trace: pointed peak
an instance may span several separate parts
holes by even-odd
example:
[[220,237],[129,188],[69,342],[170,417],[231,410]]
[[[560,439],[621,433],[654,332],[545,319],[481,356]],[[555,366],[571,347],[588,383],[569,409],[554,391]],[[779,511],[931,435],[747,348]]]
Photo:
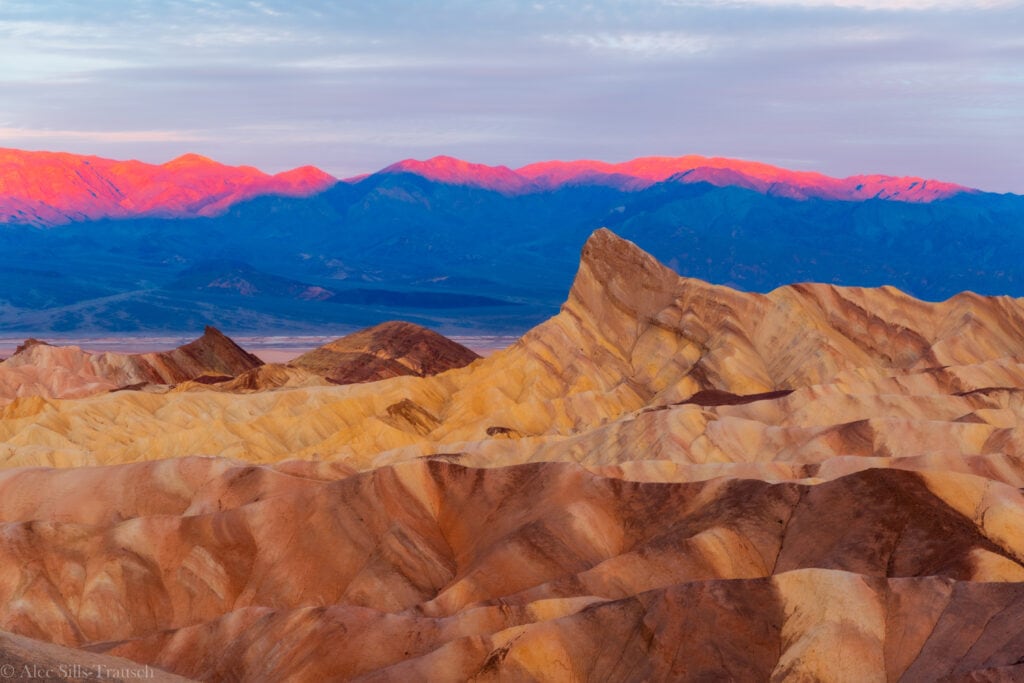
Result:
[[206,325],[202,336],[175,349],[172,354],[183,354],[189,357],[202,360],[204,367],[231,375],[236,375],[239,371],[261,366],[264,362],[254,355],[246,351],[228,336],[215,327]]
[[590,315],[599,320],[613,314],[607,310],[628,311],[631,316],[642,318],[652,315],[666,307],[675,297],[681,282],[679,275],[632,242],[622,238],[606,228],[601,228],[592,233],[582,248],[580,265],[566,304]]
[[581,263],[611,275],[620,274],[630,277],[647,277],[654,276],[659,278],[668,277],[673,280],[679,279],[677,274],[634,243],[621,237],[607,228],[602,227],[594,231],[584,244],[581,255]]

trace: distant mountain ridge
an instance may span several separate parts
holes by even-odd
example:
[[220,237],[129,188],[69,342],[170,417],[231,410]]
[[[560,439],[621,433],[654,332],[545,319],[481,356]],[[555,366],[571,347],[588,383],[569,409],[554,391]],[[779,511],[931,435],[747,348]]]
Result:
[[[219,216],[237,203],[267,195],[306,197],[326,190],[340,181],[311,165],[270,176],[251,166],[229,166],[196,154],[187,154],[160,165],[62,153],[0,149],[0,223],[52,226],[79,221],[149,217],[186,218]],[[812,198],[845,201],[880,199],[910,202],[928,202],[978,190],[942,181],[880,175],[862,175],[839,179],[818,173],[788,170],[757,162],[692,155],[677,157],[644,157],[620,163],[584,160],[537,162],[517,169],[473,163],[442,155],[424,161],[405,159],[375,173],[345,180],[351,185],[371,177],[408,173],[439,183],[485,189],[508,195],[548,192],[569,186],[609,187],[624,191],[640,191],[660,182],[695,183],[705,182],[720,187],[739,187],[765,194],[803,200]]]
[[218,215],[234,204],[262,195],[307,196],[325,190],[338,181],[311,165],[270,176],[250,166],[231,167],[196,154],[186,154],[159,166],[136,161],[122,161],[63,153],[0,149],[0,222],[52,226],[78,221],[113,218],[158,217],[193,217]]
[[472,186],[510,194],[550,191],[569,186],[597,186],[629,191],[641,190],[661,182],[696,183],[705,182],[718,187],[740,187],[766,194],[800,200],[813,198],[846,201],[877,199],[911,202],[928,202],[978,190],[951,183],[914,177],[899,177],[877,174],[835,178],[814,172],[788,170],[763,163],[724,158],[689,155],[680,157],[643,157],[620,163],[587,160],[538,162],[514,170],[504,166],[489,166],[471,163],[447,156],[437,156],[425,161],[406,160],[382,169],[381,174],[410,173],[441,183]]
[[[46,172],[9,161],[28,152],[0,156],[0,330],[36,335],[102,331],[171,333],[217,324],[232,333],[276,331],[289,334],[352,330],[399,318],[449,334],[518,334],[555,313],[575,270],[580,246],[593,231],[604,226],[641,246],[682,275],[759,293],[798,281],[873,287],[890,285],[921,299],[938,301],[966,290],[989,295],[1024,296],[1024,195],[989,193],[931,180],[870,175],[841,179],[749,162],[700,157],[649,157],[619,164],[587,161],[538,163],[515,169],[474,164],[449,157],[401,161],[373,174],[339,181],[309,169],[269,176],[247,167],[229,167],[192,155],[158,166],[52,154],[44,157],[62,162]],[[60,202],[25,206],[26,188],[50,188]]]

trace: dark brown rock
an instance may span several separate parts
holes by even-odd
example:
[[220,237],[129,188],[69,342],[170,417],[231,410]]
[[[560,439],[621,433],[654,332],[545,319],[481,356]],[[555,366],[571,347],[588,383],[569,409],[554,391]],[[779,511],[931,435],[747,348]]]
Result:
[[296,358],[290,364],[320,375],[337,384],[348,384],[374,381],[402,375],[429,376],[467,365],[480,357],[473,351],[431,330],[408,322],[393,321],[380,324],[346,336]]

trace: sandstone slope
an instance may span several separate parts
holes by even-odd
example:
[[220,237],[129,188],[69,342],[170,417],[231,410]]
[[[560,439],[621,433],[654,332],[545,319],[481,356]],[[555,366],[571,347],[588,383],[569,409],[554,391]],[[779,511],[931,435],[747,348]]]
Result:
[[12,357],[0,362],[0,406],[18,397],[74,398],[131,387],[138,388],[147,385],[169,385],[205,377],[231,377],[263,365],[261,360],[245,351],[217,329],[208,326],[201,337],[170,351],[138,354],[96,353],[85,351],[75,346],[55,346],[29,339]]
[[[774,484],[735,478],[688,484],[638,483],[596,476],[574,465],[547,463],[490,470],[421,460],[351,476],[323,471],[313,478],[272,468],[227,467],[177,499],[122,493],[104,501],[118,516],[109,518],[25,507],[7,514],[34,520],[6,523],[1,580],[4,629],[161,666],[201,680],[372,678],[394,680],[480,677],[559,680],[559,675],[618,680],[690,678],[713,671],[757,679],[832,672],[836,679],[865,680],[1015,666],[1021,637],[1006,627],[1024,617],[1024,544],[1019,534],[1022,504],[1020,491],[970,476],[930,475],[877,469],[818,484]],[[134,465],[133,478],[146,488],[166,489],[170,463]]]

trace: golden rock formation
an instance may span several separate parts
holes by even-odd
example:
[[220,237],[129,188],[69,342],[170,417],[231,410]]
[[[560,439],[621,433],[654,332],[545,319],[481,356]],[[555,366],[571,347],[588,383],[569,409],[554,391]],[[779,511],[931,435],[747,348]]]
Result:
[[61,400],[39,396],[16,397],[0,413],[0,630],[138,662],[199,680],[942,680],[1018,680],[1024,668],[1024,336],[1024,301],[964,294],[939,304],[916,301],[897,291],[794,284],[760,296],[679,277],[628,242],[599,230],[586,245],[577,278],[562,311],[502,352],[432,377],[405,376],[337,387],[300,368],[261,366],[218,388],[190,381],[167,393],[118,392]]
[[73,346],[55,346],[29,339],[12,357],[0,362],[0,406],[17,397],[76,398],[123,388],[140,388],[150,385],[170,385],[206,377],[228,378],[258,367],[264,363],[257,357],[245,351],[217,329],[208,326],[200,338],[170,351],[139,354],[92,353]]

